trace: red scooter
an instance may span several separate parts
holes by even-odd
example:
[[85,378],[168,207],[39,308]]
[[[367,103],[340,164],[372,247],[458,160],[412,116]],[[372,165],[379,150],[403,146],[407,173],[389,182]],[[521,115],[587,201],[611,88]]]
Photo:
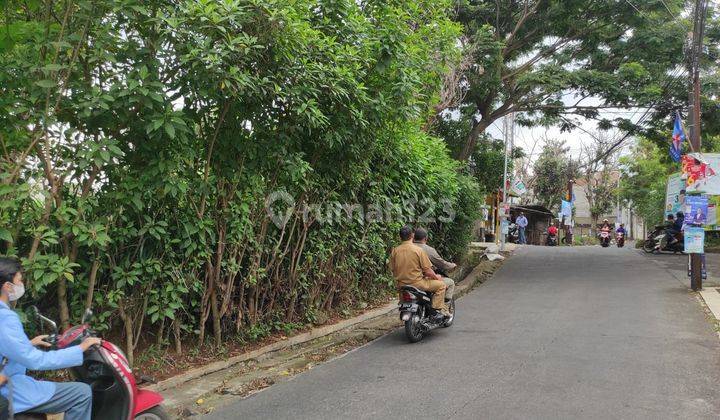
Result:
[[[162,407],[163,397],[158,393],[138,388],[138,383],[129,365],[127,358],[121,349],[109,341],[103,341],[101,345],[90,349],[84,355],[84,360],[82,365],[70,369],[75,379],[90,385],[93,393],[92,420],[167,420],[171,418]],[[56,322],[42,316],[34,306],[32,310],[39,321],[43,321],[51,327],[53,332],[47,339],[53,348],[60,349],[78,345],[87,337],[97,335],[88,324],[93,312],[88,309],[83,316],[81,324],[70,328],[59,336]],[[15,420],[44,418],[45,417],[30,413],[22,413],[15,416]]]

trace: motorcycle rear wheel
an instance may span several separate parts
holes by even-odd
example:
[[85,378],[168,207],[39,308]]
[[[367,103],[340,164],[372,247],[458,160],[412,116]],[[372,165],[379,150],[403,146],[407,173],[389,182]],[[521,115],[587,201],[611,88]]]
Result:
[[156,406],[142,413],[135,417],[135,420],[170,420],[171,418],[163,408],[162,406]]
[[408,339],[411,343],[416,343],[422,340],[424,336],[424,332],[422,327],[418,316],[416,322],[416,316],[412,316],[410,320],[405,321],[405,332]]

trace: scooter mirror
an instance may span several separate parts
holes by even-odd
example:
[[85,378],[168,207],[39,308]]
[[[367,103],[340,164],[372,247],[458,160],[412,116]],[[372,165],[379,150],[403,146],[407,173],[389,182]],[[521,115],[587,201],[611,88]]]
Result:
[[35,305],[34,305],[30,307],[30,313],[34,319],[37,324],[38,328],[42,328],[42,321],[40,313],[38,309]]
[[81,322],[81,324],[85,324],[89,322],[92,319],[93,315],[93,311],[89,308],[87,308],[84,313]]

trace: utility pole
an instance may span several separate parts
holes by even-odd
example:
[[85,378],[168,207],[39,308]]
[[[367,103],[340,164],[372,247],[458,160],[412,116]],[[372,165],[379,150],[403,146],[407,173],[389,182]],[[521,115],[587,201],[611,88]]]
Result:
[[[694,23],[692,35],[692,43],[690,49],[690,69],[691,85],[689,97],[690,101],[690,141],[693,151],[697,152],[701,152],[701,112],[700,89],[700,57],[702,52],[702,48],[706,11],[707,13],[707,0],[695,0],[694,13]],[[692,290],[697,291],[702,289],[702,254],[690,254],[691,280],[691,286]]]
[[[572,224],[572,216],[568,219],[566,224],[566,217],[567,216],[563,215],[561,223],[563,224],[565,235],[566,244],[572,246],[573,242],[573,236],[571,222]],[[569,202],[573,203],[573,187],[574,181],[570,179],[567,184],[567,197]]]
[[501,251],[505,250],[506,235],[504,232],[503,227],[507,225],[508,213],[506,209],[508,208],[507,184],[508,180],[508,146],[514,143],[513,135],[514,127],[514,114],[507,114],[503,120],[504,128],[504,161],[503,184],[503,206],[502,210],[500,234],[501,236]]

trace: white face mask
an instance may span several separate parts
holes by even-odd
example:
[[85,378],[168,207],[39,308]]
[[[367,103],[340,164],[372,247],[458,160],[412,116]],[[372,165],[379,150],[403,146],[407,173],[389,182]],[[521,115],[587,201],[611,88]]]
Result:
[[23,284],[17,285],[13,283],[12,284],[12,288],[8,295],[8,297],[9,301],[13,302],[19,300],[25,293],[25,288]]

